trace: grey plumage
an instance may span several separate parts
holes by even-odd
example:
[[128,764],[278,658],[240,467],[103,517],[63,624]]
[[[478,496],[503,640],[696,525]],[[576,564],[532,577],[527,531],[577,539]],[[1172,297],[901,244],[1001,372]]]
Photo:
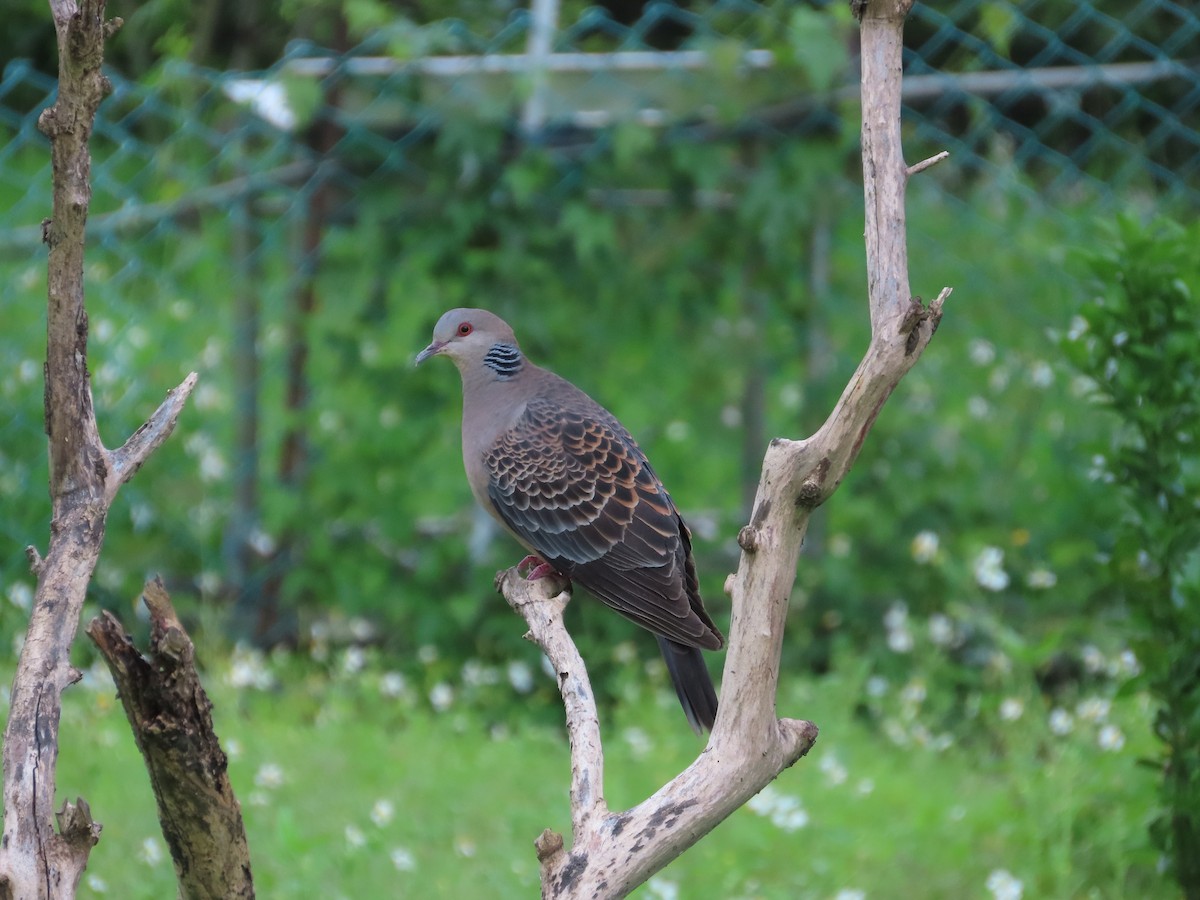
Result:
[[706,611],[699,591],[688,529],[637,443],[614,416],[569,382],[525,360],[509,325],[485,310],[455,309],[443,315],[434,329],[434,340],[417,358],[418,363],[439,354],[454,360],[463,381],[463,457],[473,495],[523,546],[620,613],[656,635],[679,699],[694,730],[712,727],[718,701],[700,649],[719,650],[724,640]]

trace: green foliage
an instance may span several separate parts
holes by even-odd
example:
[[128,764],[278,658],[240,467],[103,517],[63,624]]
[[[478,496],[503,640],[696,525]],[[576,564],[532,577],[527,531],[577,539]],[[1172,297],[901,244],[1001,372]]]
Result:
[[1103,247],[1084,256],[1092,277],[1091,294],[1063,341],[1063,349],[1074,366],[1093,381],[1095,399],[1112,412],[1113,434],[1108,447],[1094,459],[1094,474],[1120,496],[1124,505],[1123,525],[1112,546],[1106,572],[1126,605],[1140,657],[1145,661],[1144,683],[1160,705],[1153,728],[1162,745],[1160,759],[1164,810],[1151,830],[1172,861],[1174,872],[1187,897],[1200,896],[1200,458],[1196,447],[1200,405],[1200,226],[1184,227],[1163,219],[1146,226],[1129,216],[1119,218]]
[[[988,896],[988,883],[1021,881],[1025,896],[1168,899],[1143,823],[1153,803],[1153,773],[1129,765],[1152,745],[1145,705],[1133,694],[1080,706],[1067,730],[1035,694],[1016,694],[1002,712],[990,696],[979,705],[975,739],[943,739],[941,689],[918,660],[879,690],[849,658],[837,675],[817,680],[789,676],[780,696],[780,712],[810,716],[821,724],[821,738],[812,753],[637,893],[639,897],[759,897],[770,900],[860,891],[869,897],[894,897],[897,860],[929,899]],[[244,812],[258,893],[270,897],[472,897],[523,898],[537,893],[537,865],[531,841],[545,828],[568,829],[569,759],[554,682],[537,668],[529,682],[483,665],[449,670],[443,657],[424,653],[418,673],[402,679],[374,649],[325,647],[319,661],[284,653],[262,656],[201,644],[217,730],[230,756],[230,777]],[[149,900],[172,895],[175,877],[158,829],[150,786],[105,670],[85,665],[85,681],[65,694],[59,784],[62,797],[85,796],[105,830],[90,859],[79,896]],[[615,810],[638,802],[691,761],[701,747],[682,720],[660,666],[648,673],[635,657],[623,652],[608,676],[621,687],[622,704],[600,715],[606,746],[606,798]],[[1096,740],[1104,728],[1129,736],[1122,747]],[[1017,662],[1009,675],[1017,692],[1030,674]],[[555,710],[552,719],[536,716],[543,702]],[[511,716],[501,712],[518,704],[529,708]]]
[[[487,878],[500,895],[528,895],[534,864],[504,879],[564,790],[541,777],[564,762],[553,689],[512,692],[497,672],[537,670],[538,655],[491,586],[491,573],[521,553],[475,512],[458,461],[458,378],[449,366],[410,367],[439,313],[452,305],[489,306],[513,322],[529,355],[586,388],[637,433],[694,528],[703,589],[719,623],[729,619],[721,588],[768,439],[811,433],[834,404],[868,339],[856,107],[792,111],[796,84],[819,91],[848,78],[849,14],[791,3],[652,5],[651,13],[698,26],[683,43],[711,51],[713,70],[683,72],[649,100],[642,83],[589,74],[579,96],[626,97],[611,128],[520,140],[511,121],[528,85],[465,77],[436,89],[407,70],[382,79],[304,80],[280,64],[264,77],[283,86],[300,124],[294,135],[271,127],[226,94],[231,78],[180,63],[274,65],[291,35],[336,43],[339,10],[360,55],[520,51],[525,5],[476,0],[407,3],[405,20],[375,1],[232,7],[158,1],[135,10],[112,59],[143,77],[118,84],[97,131],[88,271],[92,374],[103,437],[119,443],[191,368],[202,380],[176,434],[117,499],[90,600],[124,615],[147,574],[164,573],[182,611],[211,638],[227,621],[230,602],[276,580],[301,623],[288,635],[316,660],[272,657],[274,694],[223,693],[224,731],[247,749],[234,783],[249,798],[257,769],[276,760],[288,774],[288,796],[248,803],[262,892],[394,894],[386,851],[402,841],[419,858],[413,896],[464,895]],[[990,871],[1007,868],[1038,896],[1156,896],[1153,853],[1139,829],[1151,805],[1148,772],[1130,774],[1127,756],[1151,753],[1142,691],[1186,675],[1187,656],[1161,653],[1149,613],[1166,572],[1182,598],[1194,597],[1198,563],[1186,551],[1187,489],[1196,496],[1194,459],[1182,442],[1195,418],[1194,326],[1150,331],[1117,353],[1124,418],[1103,470],[1088,462],[1114,429],[1045,335],[1074,311],[1079,286],[1063,263],[1127,184],[1151,184],[1121,142],[1122,180],[1093,193],[1072,180],[1070,203],[1030,203],[1047,185],[1011,163],[995,106],[980,98],[965,117],[973,142],[908,187],[912,288],[925,296],[955,286],[938,338],[888,403],[845,484],[813,521],[792,600],[781,703],[821,724],[820,773],[840,760],[876,787],[856,797],[807,782],[803,794],[821,833],[810,869],[795,870],[792,836],[751,810],[721,832],[733,837],[679,869],[685,895],[829,896],[846,886],[886,897],[897,858],[933,896],[978,896]],[[14,239],[0,248],[0,283],[6,285],[0,392],[0,535],[0,633],[6,647],[22,633],[33,586],[21,548],[44,541],[48,520],[41,384],[45,251]],[[618,722],[609,795],[632,802],[696,751],[688,735],[658,738],[676,712],[650,639],[581,594],[568,610],[608,721]],[[7,239],[47,214],[48,154],[30,115],[0,121],[0,199]],[[565,4],[560,46],[583,51],[657,47],[661,32]],[[122,897],[169,893],[169,872],[129,886],[119,874],[154,826],[146,803],[135,826],[101,811],[115,855],[95,864]],[[94,758],[73,762],[96,809],[115,809],[144,777],[128,753],[116,780]],[[380,832],[365,823],[373,800],[391,790],[395,802],[448,810],[447,819]],[[329,118],[343,131],[313,180],[277,182],[272,171],[314,157],[302,130]],[[979,7],[988,53],[1028,54],[1029,19]],[[914,160],[944,145],[930,123],[964,112],[949,94],[941,112],[906,109],[906,145]],[[1165,506],[1135,503],[1136,529],[1114,537],[1123,502],[1103,476],[1162,488]],[[285,410],[285,371],[298,333],[308,354],[305,406]],[[310,455],[298,484],[278,476],[283,436],[299,427]],[[927,29],[952,30],[936,5],[917,5],[909,45],[937,48]],[[1141,242],[1113,265],[1164,269],[1181,254]],[[1157,416],[1189,395],[1166,377],[1172,366],[1191,377],[1191,413],[1168,430]],[[453,850],[462,819],[506,822],[503,835],[466,834],[479,856]],[[703,108],[653,128],[628,113],[662,99],[667,110]],[[955,40],[948,68],[989,68],[996,61]],[[776,53],[772,73],[746,71],[742,53],[756,46]],[[1104,672],[1127,658],[1146,672],[1120,689]],[[410,686],[405,704],[378,702],[388,675]],[[1159,732],[1186,738],[1188,707],[1159,720]],[[251,399],[259,403],[253,447],[236,440]],[[14,78],[34,108],[50,87]],[[345,845],[347,824],[365,836],[363,848],[313,853]],[[366,665],[329,635],[349,630]],[[430,712],[445,687],[455,698],[451,714]],[[847,885],[846,872],[883,873],[879,880]],[[1156,347],[1148,361],[1124,360],[1135,345]],[[318,303],[301,316],[296,301],[311,286]],[[1093,702],[1112,704],[1112,721],[1095,721]],[[143,225],[119,223],[159,202]],[[651,733],[661,756],[634,750]],[[106,734],[125,734],[107,706]],[[1128,616],[1139,639],[1128,658]],[[324,217],[310,219],[319,185]],[[1152,145],[1178,154],[1185,140]]]

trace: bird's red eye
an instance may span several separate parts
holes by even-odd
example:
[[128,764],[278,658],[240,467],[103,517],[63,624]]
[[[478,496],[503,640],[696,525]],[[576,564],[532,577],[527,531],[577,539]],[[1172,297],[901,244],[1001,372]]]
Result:
[[458,336],[464,337],[472,333],[473,327],[470,323],[464,322],[458,326],[457,331]]

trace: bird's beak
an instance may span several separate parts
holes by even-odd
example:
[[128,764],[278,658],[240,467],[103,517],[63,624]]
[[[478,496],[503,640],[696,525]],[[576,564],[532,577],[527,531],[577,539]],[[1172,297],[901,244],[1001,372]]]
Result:
[[437,355],[442,351],[447,342],[435,340],[417,355],[415,359],[414,365],[419,365],[430,357]]

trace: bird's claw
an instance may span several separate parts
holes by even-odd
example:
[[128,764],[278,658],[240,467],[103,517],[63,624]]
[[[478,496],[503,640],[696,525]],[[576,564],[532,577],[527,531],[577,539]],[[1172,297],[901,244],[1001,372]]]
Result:
[[518,574],[523,575],[527,581],[532,581],[553,575],[559,574],[555,568],[537,555],[528,555],[519,562],[516,567]]

